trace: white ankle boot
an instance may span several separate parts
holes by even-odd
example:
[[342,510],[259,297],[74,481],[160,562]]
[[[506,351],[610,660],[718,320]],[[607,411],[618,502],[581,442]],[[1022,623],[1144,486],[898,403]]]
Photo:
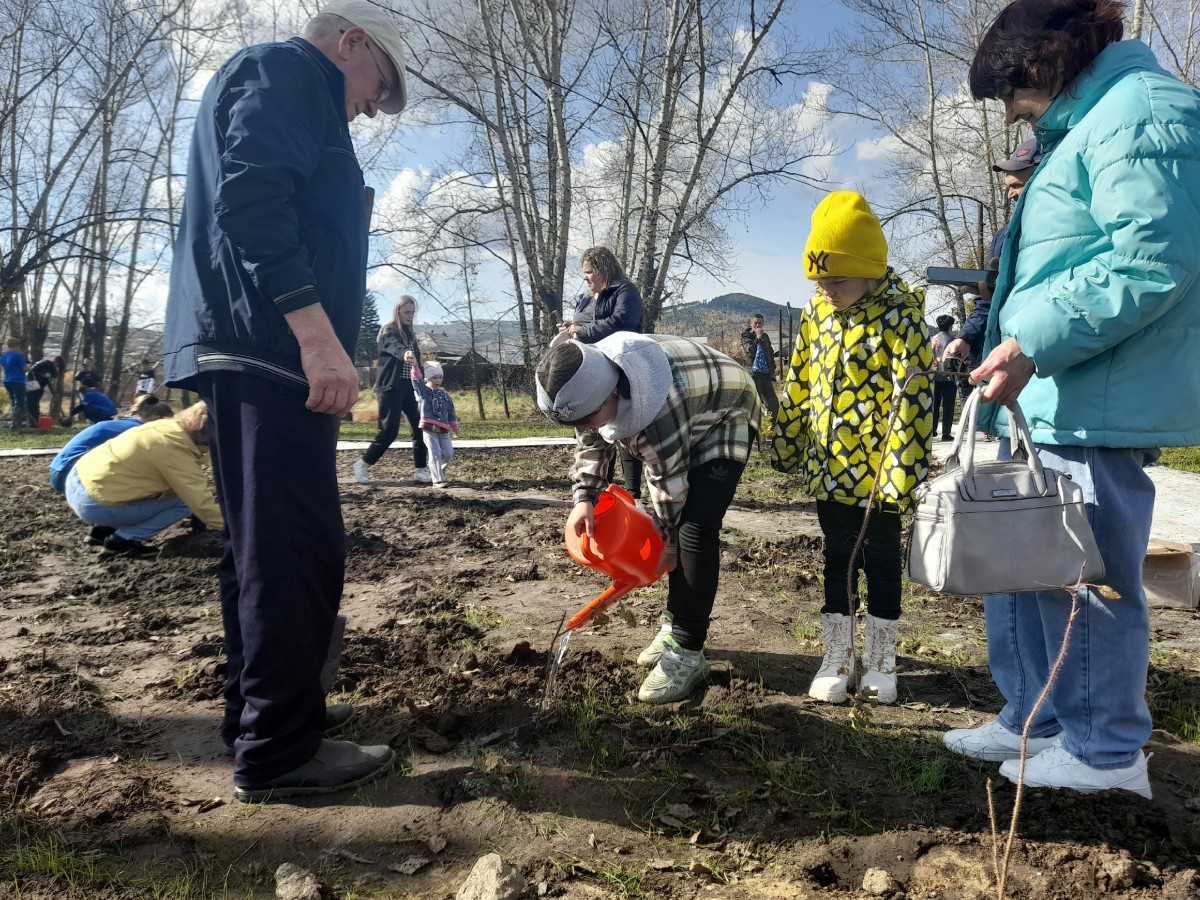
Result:
[[899,626],[898,620],[881,619],[867,614],[862,664],[864,672],[859,684],[859,691],[865,695],[874,694],[880,704],[892,704],[897,700],[896,655],[896,643]]
[[833,703],[841,703],[847,699],[849,689],[854,686],[856,678],[854,643],[854,620],[851,616],[836,614],[822,614],[823,635],[822,639],[826,650],[821,666],[809,687],[808,694],[815,699]]

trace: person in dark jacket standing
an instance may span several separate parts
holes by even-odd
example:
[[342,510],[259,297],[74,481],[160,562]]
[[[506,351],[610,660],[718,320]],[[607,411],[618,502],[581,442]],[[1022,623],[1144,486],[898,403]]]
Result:
[[419,423],[420,417],[417,400],[410,378],[411,367],[403,357],[411,350],[420,367],[420,349],[412,327],[417,307],[416,299],[403,294],[397,302],[392,319],[382,327],[378,335],[379,377],[376,386],[378,409],[378,433],[363,455],[354,465],[354,474],[359,483],[370,483],[368,468],[375,464],[397,437],[402,417],[407,419],[411,431],[415,470],[412,481],[428,484],[433,481],[427,465],[428,454]]
[[50,358],[45,358],[32,365],[29,372],[30,380],[35,381],[37,385],[36,389],[31,390],[27,381],[26,401],[31,423],[36,424],[41,416],[40,403],[46,389],[51,386],[64,370],[64,362],[62,356],[57,356]]
[[[637,287],[629,281],[614,253],[607,247],[598,246],[584,250],[581,263],[582,273],[588,289],[577,297],[572,319],[566,321],[559,327],[560,339],[573,338],[585,344],[593,344],[617,332],[643,333],[643,300]],[[625,489],[635,497],[640,497],[643,468],[642,462],[623,449],[620,454]]]
[[212,468],[225,522],[219,575],[228,667],[222,737],[234,753],[234,792],[239,801],[256,802],[345,790],[386,772],[395,758],[391,748],[324,739],[328,723],[321,678],[344,586],[345,540],[334,457],[339,421],[358,399],[358,377],[350,356],[357,342],[365,290],[370,201],[348,128],[357,115],[398,114],[407,103],[402,39],[393,15],[368,0],[332,0],[307,24],[301,38],[245,48],[227,61],[209,82],[197,111],[187,171],[186,197],[174,253],[164,339],[165,383],[196,391],[209,404]]
[[741,343],[746,359],[747,367],[757,388],[760,399],[769,412],[773,422],[778,412],[779,404],[774,386],[776,365],[773,348],[769,336],[765,331],[765,320],[761,314],[756,314],[751,317],[748,327],[741,333]]

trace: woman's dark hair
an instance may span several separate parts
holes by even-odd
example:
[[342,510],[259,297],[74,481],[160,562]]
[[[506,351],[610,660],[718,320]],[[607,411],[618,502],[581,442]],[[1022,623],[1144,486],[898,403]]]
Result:
[[1041,90],[1054,97],[1073,82],[1108,45],[1122,39],[1124,6],[1117,0],[1015,0],[1000,13],[984,35],[970,68],[969,87],[975,99],[996,99],[1020,88]]
[[593,271],[599,274],[604,280],[606,286],[611,286],[628,280],[619,262],[612,251],[606,247],[592,247],[583,252],[581,264],[589,264]]
[[940,330],[947,331],[954,325],[955,320],[953,316],[946,314],[936,317],[936,325]]
[[539,363],[536,371],[538,381],[549,396],[554,399],[563,387],[570,381],[582,364],[582,352],[578,346],[568,342],[552,346]]

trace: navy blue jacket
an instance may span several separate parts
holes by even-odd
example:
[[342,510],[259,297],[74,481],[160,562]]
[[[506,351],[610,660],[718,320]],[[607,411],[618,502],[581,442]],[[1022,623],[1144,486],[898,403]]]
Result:
[[642,333],[642,299],[637,287],[630,282],[624,281],[605,288],[594,301],[591,293],[585,292],[576,299],[576,308],[571,321],[580,327],[576,339],[583,343],[592,344],[618,331]]
[[166,384],[190,388],[197,373],[218,370],[243,372],[302,387],[307,385],[300,363],[299,347],[282,314],[320,302],[348,355],[357,342],[364,297],[367,250],[367,214],[363,176],[352,145],[345,111],[343,75],[321,52],[301,38],[243,49],[226,62],[208,84],[198,111],[191,146],[184,207],[173,258],[164,340]]

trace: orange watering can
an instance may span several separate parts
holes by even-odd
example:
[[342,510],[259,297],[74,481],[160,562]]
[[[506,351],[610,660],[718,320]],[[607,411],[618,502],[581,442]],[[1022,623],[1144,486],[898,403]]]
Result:
[[577,536],[568,529],[564,530],[564,543],[569,554],[576,562],[602,572],[613,579],[613,584],[572,617],[566,624],[566,630],[576,630],[598,613],[635,589],[653,584],[664,574],[660,564],[663,548],[663,540],[649,515],[637,507],[633,497],[621,487],[609,484],[600,494],[594,506],[594,525],[592,538],[585,533]]

